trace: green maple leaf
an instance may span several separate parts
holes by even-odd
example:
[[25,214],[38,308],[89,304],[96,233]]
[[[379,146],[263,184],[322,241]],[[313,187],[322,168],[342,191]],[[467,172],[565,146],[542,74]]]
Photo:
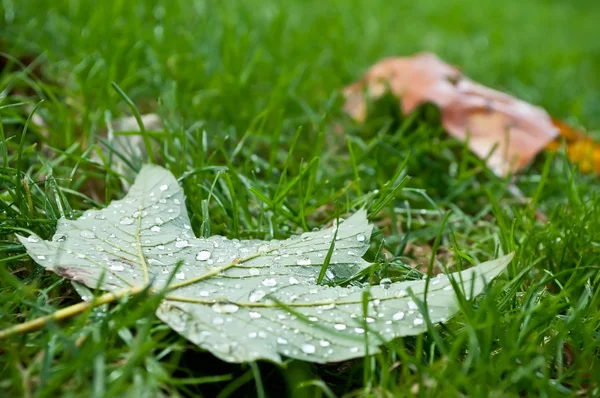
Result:
[[[75,282],[114,293],[114,297],[141,291],[150,285],[154,292],[165,288],[168,292],[157,310],[157,316],[181,335],[225,361],[238,362],[265,359],[281,364],[282,356],[320,363],[345,360],[377,352],[381,344],[400,336],[415,335],[427,330],[427,318],[433,323],[443,322],[458,311],[456,295],[448,275],[439,275],[429,281],[427,293],[425,280],[384,284],[367,288],[317,285],[317,278],[335,236],[335,242],[326,276],[330,280],[346,278],[370,265],[361,258],[368,249],[372,228],[363,209],[336,226],[279,241],[230,240],[220,236],[196,239],[191,229],[182,189],[171,173],[157,166],[144,166],[126,197],[101,210],[90,210],[77,220],[60,219],[52,241],[45,241],[36,236],[19,237],[31,257],[41,266]],[[468,298],[480,293],[487,283],[503,270],[513,256],[509,255],[452,275],[458,286]],[[427,303],[428,312],[425,317],[420,311],[419,300]]]

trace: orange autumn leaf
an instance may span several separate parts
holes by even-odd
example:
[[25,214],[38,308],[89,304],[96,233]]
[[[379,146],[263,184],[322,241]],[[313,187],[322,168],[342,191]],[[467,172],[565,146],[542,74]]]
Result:
[[535,156],[558,136],[559,130],[545,110],[506,94],[481,85],[467,78],[456,68],[444,62],[431,53],[423,53],[410,57],[401,57],[384,59],[370,68],[362,79],[343,89],[346,100],[344,108],[347,113],[360,123],[366,119],[366,104],[365,91],[370,98],[378,98],[389,90],[395,96],[401,98],[401,110],[405,115],[410,113],[418,106],[425,103],[432,103],[440,107],[442,124],[450,135],[464,141],[468,140],[469,149],[482,159],[486,159],[488,167],[495,173],[502,176],[512,172],[517,172],[530,163]]
[[[553,122],[560,132],[561,137],[563,138],[566,144],[567,157],[570,161],[579,165],[579,170],[586,173],[593,172],[600,173],[600,145],[592,140],[587,134],[581,131],[574,129],[564,122],[554,119]],[[547,149],[553,151],[558,150],[561,145],[561,140],[556,140],[548,145]]]

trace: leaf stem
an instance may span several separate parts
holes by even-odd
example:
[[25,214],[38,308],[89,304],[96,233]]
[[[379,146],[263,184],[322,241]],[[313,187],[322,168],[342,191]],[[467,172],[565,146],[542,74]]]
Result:
[[40,317],[24,323],[16,325],[0,331],[0,340],[17,334],[21,334],[31,332],[41,328],[52,321],[60,321],[82,313],[88,309],[113,302],[127,295],[134,295],[144,290],[146,286],[138,286],[114,292],[107,293],[89,301],[81,302],[59,310],[49,315]]

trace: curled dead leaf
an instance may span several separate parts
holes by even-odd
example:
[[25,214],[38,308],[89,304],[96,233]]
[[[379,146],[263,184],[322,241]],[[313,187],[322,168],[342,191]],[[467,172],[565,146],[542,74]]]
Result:
[[344,108],[346,112],[358,122],[364,122],[367,115],[366,97],[379,98],[389,90],[395,96],[401,98],[401,109],[404,114],[408,114],[421,104],[432,103],[441,109],[441,121],[448,133],[460,140],[467,141],[472,152],[482,159],[486,160],[488,167],[495,173],[502,176],[522,169],[558,135],[558,130],[545,110],[511,96],[476,83],[465,76],[455,67],[444,62],[432,53],[421,53],[411,57],[401,57],[385,59],[372,66],[363,78],[343,90],[346,101]]

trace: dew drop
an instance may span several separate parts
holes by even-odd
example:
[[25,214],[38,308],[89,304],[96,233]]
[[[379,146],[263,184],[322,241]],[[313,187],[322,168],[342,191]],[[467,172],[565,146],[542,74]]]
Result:
[[361,234],[359,234],[356,236],[356,240],[359,242],[364,242],[366,239],[365,235]]
[[415,318],[413,322],[415,326],[416,325],[421,325],[425,322],[424,321],[422,318]]
[[87,239],[92,239],[96,237],[95,233],[93,231],[89,230],[83,230],[80,232],[80,236]]
[[334,327],[337,330],[341,331],[346,329],[348,327],[344,324],[338,323],[339,324],[335,324]]
[[45,260],[47,258],[43,255],[39,255],[38,254],[37,259],[41,260]]
[[114,264],[110,266],[109,269],[113,271],[123,271],[124,269],[124,267],[122,265],[118,264]]
[[164,184],[166,185],[162,185],[159,187],[160,191],[166,191],[168,189],[168,185]]
[[207,297],[211,294],[207,291],[201,291],[200,290],[199,295],[203,297]]
[[174,199],[173,202],[178,205],[181,203],[179,199]]
[[366,331],[362,328],[357,328],[359,327],[355,328],[354,329],[355,333],[360,334],[362,334]]
[[218,313],[234,313],[238,311],[240,307],[235,304],[231,303],[221,304],[222,303],[217,303],[212,306],[213,311],[217,312]]
[[56,238],[56,242],[62,242],[66,241],[66,237],[67,238],[65,235],[61,235]]
[[396,294],[396,297],[400,298],[403,297],[407,296],[408,293],[404,290],[403,289],[399,290]]
[[312,263],[310,259],[310,258],[303,256],[297,258],[296,264],[299,265],[303,266],[307,265],[311,265]]
[[348,349],[350,350],[349,351],[352,353],[356,353],[360,350],[359,349],[358,347],[352,347]]
[[160,217],[156,217],[158,218],[155,218],[155,221],[157,225],[161,225],[164,224],[164,219],[163,221]]
[[449,291],[453,289],[452,285],[449,285],[443,288],[444,291]]
[[248,271],[248,273],[252,276],[256,276],[260,274],[260,270],[256,268],[250,268]]
[[32,235],[30,235],[27,239],[28,242],[32,243],[36,243],[40,241],[36,236]]
[[315,353],[316,349],[316,347],[315,346],[311,344],[306,343],[304,344],[303,344],[301,348],[303,352],[307,354],[311,354]]
[[326,347],[330,346],[330,342],[326,340],[320,340],[319,345],[322,347]]
[[367,323],[371,323],[375,322],[375,319],[371,317],[366,317],[365,320]]
[[389,289],[392,283],[392,282],[390,278],[382,278],[380,282],[380,286],[384,289]]
[[277,339],[277,343],[283,345],[288,344],[288,341],[284,338],[280,337],[278,338]]
[[328,269],[327,268],[326,273],[327,278],[332,279],[336,278],[335,277],[335,276],[334,272]]
[[255,332],[250,332],[248,335],[249,338],[252,339],[256,338],[259,335]]
[[295,277],[291,276],[289,279],[289,284],[292,285],[298,284],[299,282]]
[[411,300],[409,301],[408,302],[408,308],[412,310],[414,310],[418,309],[418,307],[416,303],[412,300]]
[[399,321],[403,319],[405,315],[404,312],[400,311],[393,314],[392,319],[394,321]]
[[256,302],[262,299],[266,294],[264,291],[260,290],[255,290],[249,294],[249,296],[248,300],[251,302]]
[[196,260],[200,261],[204,261],[208,260],[211,256],[211,252],[210,252],[206,250],[202,250],[198,252],[196,256]]
[[158,226],[153,226],[151,229],[152,232],[160,232],[161,228]]
[[276,286],[277,282],[275,278],[265,278],[261,283],[263,285],[267,287],[272,287]]
[[184,272],[180,272],[175,275],[176,279],[180,280],[184,280],[185,279],[185,275]]
[[212,323],[215,325],[223,325],[224,323],[224,319],[220,317],[217,317],[213,319]]
[[259,254],[264,254],[268,252],[269,248],[269,246],[265,245],[261,245],[257,250]]
[[175,247],[178,248],[184,248],[190,246],[191,246],[187,240],[177,240],[175,243]]
[[134,223],[134,219],[130,217],[125,216],[120,219],[120,224],[123,225],[130,225]]
[[260,313],[256,312],[249,312],[249,315],[251,319],[257,319],[261,318],[262,315]]

